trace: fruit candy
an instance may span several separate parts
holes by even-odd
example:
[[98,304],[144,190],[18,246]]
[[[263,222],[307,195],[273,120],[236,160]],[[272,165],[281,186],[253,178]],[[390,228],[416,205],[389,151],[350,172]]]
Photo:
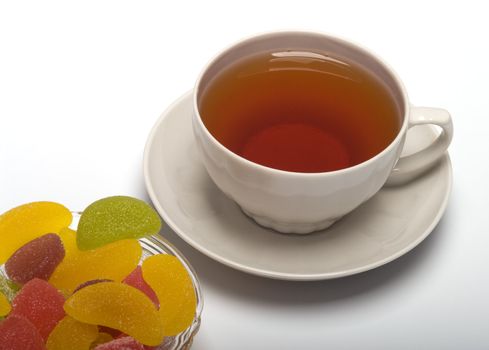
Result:
[[100,325],[117,329],[128,335],[133,337],[140,342],[147,345],[157,345],[161,343],[163,339],[162,321],[159,314],[151,300],[144,293],[133,287],[122,283],[114,282],[103,282],[90,285],[74,293],[65,303],[64,308],[67,314],[81,322]]
[[11,306],[9,301],[5,295],[1,292],[0,293],[0,317],[6,316],[6,315],[10,313],[11,309]]
[[131,272],[123,281],[123,282],[136,288],[140,290],[148,296],[153,302],[158,309],[159,306],[159,302],[158,298],[155,293],[151,288],[145,281],[143,278],[141,267],[137,265],[136,269]]
[[51,202],[36,202],[25,204],[12,209],[0,215],[0,264],[4,263],[16,250],[31,240],[47,233],[58,233],[60,229],[69,226],[72,220],[72,215],[70,211],[63,206],[59,204]]
[[5,265],[5,269],[7,274],[12,281],[20,284],[24,284],[34,278],[38,278],[46,280],[50,277],[58,264],[62,261],[65,254],[64,249],[59,236],[55,234],[50,233],[37,238],[24,245],[15,252],[7,261]]
[[75,252],[79,252],[79,250],[76,244],[76,231],[73,230],[67,227],[60,230],[58,234],[60,237],[65,250],[65,256],[71,255]]
[[158,298],[160,305],[160,312],[162,316],[164,324],[163,328],[165,336],[172,336],[181,332],[190,326],[194,318],[196,306],[196,296],[191,279],[187,271],[180,261],[174,256],[161,254],[148,257],[143,261],[142,270],[144,279],[155,292]]
[[58,323],[49,336],[47,342],[47,350],[89,350],[90,346],[98,337],[98,327],[94,325],[91,325],[79,322],[68,316],[66,316]]
[[132,271],[138,264],[142,253],[142,249],[138,241],[133,239],[128,239],[115,242],[96,249],[85,251],[81,251],[77,248],[75,234],[72,230],[67,229],[60,232],[60,236],[62,240],[66,251],[66,255],[64,259],[55,270],[49,281],[52,285],[61,290],[71,292],[81,284],[90,280],[103,279],[107,279],[115,281],[120,281]]
[[19,315],[28,319],[38,330],[42,338],[46,340],[52,330],[56,325],[65,315],[63,308],[64,298],[56,289],[47,282],[43,280],[35,278],[25,284],[15,297],[12,303],[12,308],[11,315]]
[[12,301],[19,289],[19,287],[15,284],[3,276],[0,269],[0,292],[4,294],[10,302],[11,301]]
[[100,332],[97,337],[93,342],[90,347],[90,349],[96,348],[98,345],[110,342],[114,338],[109,333],[101,332]]
[[0,323],[0,349],[5,350],[46,350],[43,340],[35,326],[25,318],[21,316],[11,315],[7,319]]
[[145,350],[145,347],[140,343],[134,339],[135,338],[125,336],[121,338],[113,340],[107,343],[103,344],[97,346],[94,350]]
[[137,238],[158,233],[161,227],[161,222],[157,213],[147,204],[143,201],[134,198],[123,196],[115,196],[102,199],[95,202],[88,206],[84,211],[80,219],[78,226],[77,239],[78,247],[82,250],[93,249],[118,240],[129,238]]

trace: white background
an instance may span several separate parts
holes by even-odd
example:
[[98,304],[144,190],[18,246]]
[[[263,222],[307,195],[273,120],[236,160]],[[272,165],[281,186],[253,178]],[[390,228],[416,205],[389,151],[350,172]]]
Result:
[[143,148],[150,129],[160,114],[172,101],[191,88],[200,69],[219,50],[244,36],[276,29],[308,29],[338,34],[372,49],[394,67],[403,80],[414,104],[444,107],[452,113],[456,136],[450,149],[454,171],[454,186],[447,213],[431,236],[411,253],[377,270],[339,280],[309,283],[274,281],[248,275],[220,265],[188,246],[168,229],[164,234],[183,251],[196,269],[202,281],[205,301],[202,327],[192,349],[489,349],[489,233],[487,219],[489,211],[488,168],[489,134],[489,28],[488,11],[479,2],[379,1],[248,1],[156,1],[58,1],[5,1],[0,3],[0,213],[20,203],[37,200],[55,200],[77,211],[104,195],[125,194],[147,199],[142,176]]

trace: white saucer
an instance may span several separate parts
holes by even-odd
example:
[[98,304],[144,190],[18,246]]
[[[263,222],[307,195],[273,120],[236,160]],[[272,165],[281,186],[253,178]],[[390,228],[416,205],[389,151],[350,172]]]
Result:
[[[272,278],[292,280],[318,280],[335,278],[354,274],[375,268],[396,259],[411,250],[427,237],[439,221],[446,208],[452,184],[452,171],[448,154],[430,171],[412,183],[399,187],[384,188],[369,201],[324,231],[305,236],[285,235],[261,227],[242,213],[238,206],[224,195],[212,182],[200,160],[193,137],[191,123],[192,102],[190,91],[175,102],[162,114],[150,134],[146,145],[144,161],[144,175],[147,189],[156,208],[168,225],[185,241],[206,255],[226,265],[249,273]],[[436,132],[431,126],[412,128],[407,137],[406,153],[411,153],[425,146],[436,137]]]

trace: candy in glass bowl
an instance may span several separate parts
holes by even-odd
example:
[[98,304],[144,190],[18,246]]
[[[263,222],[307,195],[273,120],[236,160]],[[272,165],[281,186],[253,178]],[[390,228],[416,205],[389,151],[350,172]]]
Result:
[[84,350],[151,349],[188,349],[200,325],[202,298],[198,280],[191,266],[173,246],[157,235],[161,227],[160,218],[152,208],[142,201],[130,197],[117,196],[101,199],[91,204],[81,213],[73,213],[60,204],[52,202],[37,202],[25,204],[9,210],[0,216],[0,343],[10,349]]

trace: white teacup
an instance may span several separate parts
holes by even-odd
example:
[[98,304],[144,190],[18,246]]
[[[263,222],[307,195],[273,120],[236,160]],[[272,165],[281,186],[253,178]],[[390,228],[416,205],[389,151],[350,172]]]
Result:
[[[384,185],[400,185],[414,179],[432,166],[443,155],[451,141],[453,133],[452,121],[448,112],[442,109],[410,106],[405,88],[395,73],[377,57],[368,51],[347,41],[323,34],[304,32],[277,32],[253,37],[240,42],[225,50],[209,63],[197,81],[193,101],[193,130],[202,155],[203,162],[211,178],[220,189],[240,206],[244,212],[261,225],[272,228],[280,232],[304,234],[326,228],[370,198]],[[356,62],[370,70],[387,86],[400,109],[402,120],[402,125],[395,139],[381,152],[364,162],[354,166],[331,172],[311,173],[288,172],[271,168],[254,163],[232,152],[222,145],[206,128],[199,112],[199,102],[203,91],[214,77],[223,69],[245,55],[270,50],[298,49],[315,51],[319,50],[329,52]],[[407,131],[411,127],[422,124],[433,124],[441,127],[442,131],[438,138],[427,148],[417,153],[400,158]]]

